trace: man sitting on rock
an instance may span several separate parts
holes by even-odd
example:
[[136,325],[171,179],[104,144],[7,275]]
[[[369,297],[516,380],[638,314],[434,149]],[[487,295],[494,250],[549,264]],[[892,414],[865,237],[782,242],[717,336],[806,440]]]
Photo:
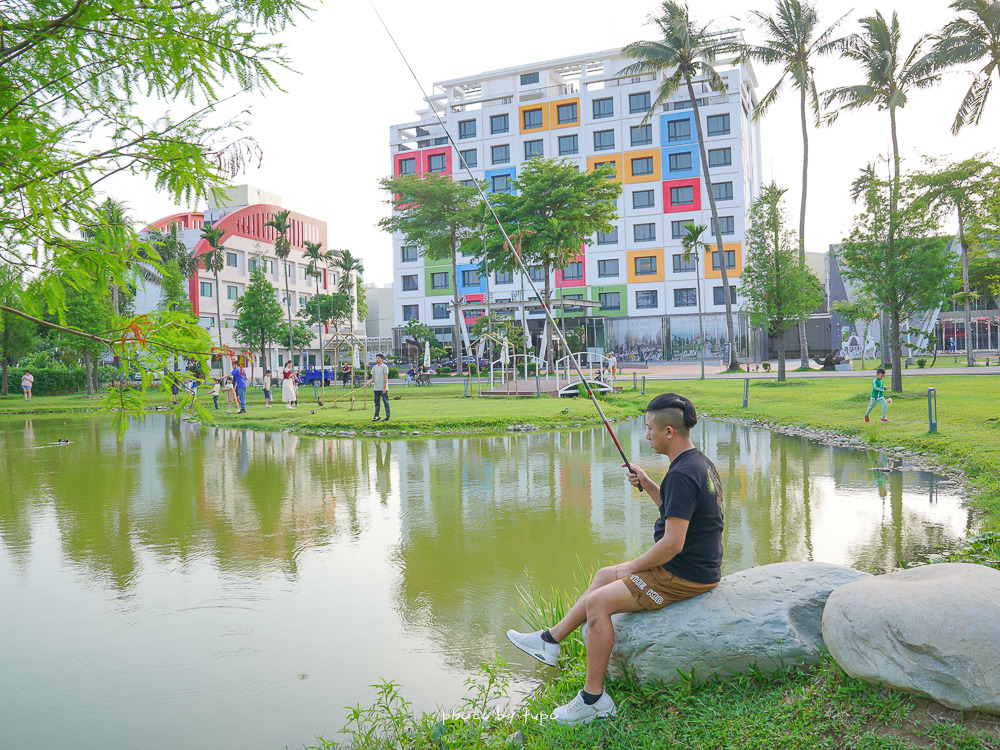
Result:
[[556,665],[561,640],[586,621],[587,672],[584,687],[572,701],[555,709],[551,717],[561,724],[576,725],[617,714],[615,703],[604,691],[604,680],[615,639],[612,614],[656,610],[711,590],[721,579],[723,512],[722,485],[715,465],[691,443],[690,430],[698,421],[692,401],[672,392],[655,397],[646,408],[646,438],[655,452],[668,457],[671,465],[659,488],[639,466],[626,474],[631,484],[646,491],[659,505],[659,517],[653,528],[654,545],[636,559],[599,570],[591,584],[560,622],[545,630],[528,634],[509,630],[506,636],[516,647],[550,667]]

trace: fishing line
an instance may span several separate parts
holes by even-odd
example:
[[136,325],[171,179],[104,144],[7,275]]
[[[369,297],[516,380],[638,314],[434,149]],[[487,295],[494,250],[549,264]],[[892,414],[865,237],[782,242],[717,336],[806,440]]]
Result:
[[[514,255],[523,275],[544,311],[549,324],[567,352],[575,370],[586,390],[604,425],[609,433],[629,472],[635,473],[615,433],[603,411],[589,383],[584,376],[577,359],[572,353],[546,302],[531,278],[523,259],[508,235],[487,196],[472,173],[451,134],[400,47],[374,4],[370,3],[372,8],[417,85],[422,95],[458,156],[462,166],[471,178],[478,193]],[[460,312],[455,309],[456,320]],[[526,300],[522,300],[522,304],[526,304]]]

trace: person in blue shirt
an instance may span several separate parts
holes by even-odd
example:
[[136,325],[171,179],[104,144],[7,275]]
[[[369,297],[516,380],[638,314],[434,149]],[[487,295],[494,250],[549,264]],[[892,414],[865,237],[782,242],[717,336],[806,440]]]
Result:
[[235,386],[238,400],[240,408],[239,413],[245,413],[246,409],[246,399],[247,383],[245,371],[241,364],[236,364],[231,373]]

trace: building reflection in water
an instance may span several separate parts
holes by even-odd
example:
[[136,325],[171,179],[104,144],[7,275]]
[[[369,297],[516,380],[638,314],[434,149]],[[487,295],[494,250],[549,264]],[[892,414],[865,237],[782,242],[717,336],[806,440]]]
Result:
[[[596,566],[626,559],[650,546],[656,503],[628,485],[614,444],[603,429],[412,440],[329,440],[284,433],[204,428],[158,413],[133,426],[119,443],[107,423],[88,417],[41,417],[0,421],[0,590],[24,593],[38,580],[40,598],[46,594],[44,568],[59,570],[78,600],[79,630],[90,624],[98,641],[109,631],[101,619],[120,615],[132,624],[152,597],[178,612],[193,599],[210,605],[228,596],[280,633],[270,641],[275,674],[287,680],[288,655],[303,650],[312,680],[326,674],[323,690],[344,689],[345,695],[283,692],[290,704],[354,705],[360,690],[384,677],[410,686],[431,678],[438,696],[464,694],[463,680],[496,651],[516,662],[522,675],[538,675],[508,650],[503,631],[519,625],[517,587],[571,590]],[[953,494],[935,488],[938,477],[924,472],[873,473],[878,456],[723,423],[703,422],[692,432],[695,443],[716,463],[725,487],[725,573],[782,560],[819,560],[880,572],[932,551],[970,531],[971,514]],[[667,468],[666,458],[652,455],[641,418],[617,427],[627,455],[659,481]],[[80,676],[38,673],[39,684],[69,684]],[[116,608],[77,592],[105,589],[120,605]],[[200,581],[197,596],[182,587],[185,577]],[[184,635],[196,644],[206,627]],[[215,662],[204,665],[208,675],[218,675]],[[201,679],[177,672],[190,685]]]

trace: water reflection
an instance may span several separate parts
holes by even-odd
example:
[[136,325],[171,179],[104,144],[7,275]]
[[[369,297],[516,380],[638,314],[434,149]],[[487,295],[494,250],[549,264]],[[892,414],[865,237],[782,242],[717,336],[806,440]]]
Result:
[[[579,569],[626,558],[649,546],[656,505],[626,484],[614,445],[603,430],[428,440],[318,440],[289,434],[203,428],[158,413],[129,431],[121,443],[100,419],[60,416],[0,421],[0,598],[8,605],[0,622],[0,639],[20,647],[0,654],[0,689],[8,710],[0,726],[0,746],[176,747],[176,734],[149,741],[151,726],[186,726],[185,747],[295,747],[343,725],[342,707],[367,700],[367,686],[383,677],[411,686],[419,710],[452,705],[464,694],[463,679],[498,648],[530,686],[540,672],[507,649],[503,630],[518,624],[515,589],[530,576],[542,590],[572,582]],[[696,444],[715,461],[726,488],[725,573],[780,560],[821,560],[877,571],[894,567],[967,533],[971,514],[928,473],[871,471],[879,457],[723,423],[702,423],[693,434]],[[649,453],[641,419],[618,429],[629,457],[659,479],[666,461]]]

